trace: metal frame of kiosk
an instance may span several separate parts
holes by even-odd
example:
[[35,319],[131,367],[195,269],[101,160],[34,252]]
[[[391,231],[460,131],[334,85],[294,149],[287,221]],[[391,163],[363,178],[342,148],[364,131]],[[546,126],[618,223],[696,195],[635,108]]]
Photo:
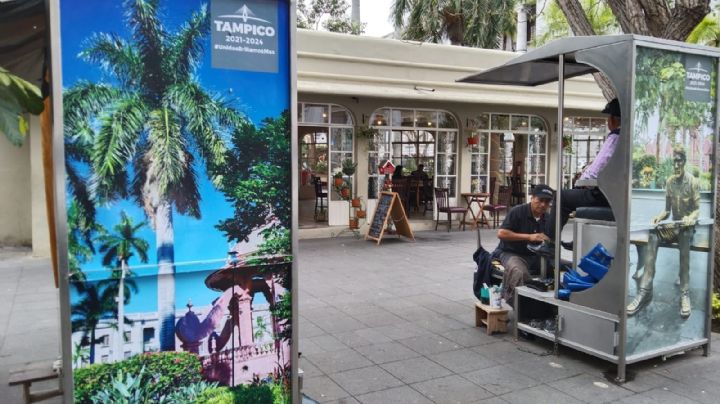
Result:
[[[575,262],[599,239],[609,240],[607,247],[614,255],[610,270],[594,287],[580,292],[573,292],[568,301],[558,299],[560,243],[556,243],[555,264],[555,290],[543,293],[524,287],[518,288],[515,299],[515,330],[521,330],[617,364],[616,381],[625,382],[626,365],[656,357],[660,357],[702,346],[706,356],[710,353],[711,303],[714,248],[712,228],[716,197],[717,166],[714,162],[717,151],[719,96],[716,85],[719,72],[720,50],[678,42],[634,35],[563,38],[520,56],[501,66],[458,80],[471,83],[529,86],[558,82],[558,108],[555,159],[557,163],[555,182],[562,185],[562,136],[564,116],[564,79],[599,72],[603,73],[614,87],[621,107],[622,123],[618,146],[608,165],[599,175],[597,186],[606,197],[613,211],[615,222],[586,221],[575,228]],[[679,311],[679,287],[673,290],[667,285],[665,294],[671,298],[675,292],[678,298],[663,311],[651,306],[660,306],[653,302],[632,317],[628,316],[626,308],[631,301],[634,287],[631,268],[641,260],[636,254],[635,263],[631,262],[635,248],[631,242],[636,234],[648,234],[651,230],[644,209],[633,209],[633,139],[641,134],[643,129],[637,129],[636,86],[638,55],[648,50],[664,52],[686,63],[690,60],[702,59],[710,64],[705,67],[707,94],[703,106],[709,114],[704,129],[710,139],[709,156],[710,189],[702,194],[700,219],[696,227],[707,241],[704,252],[691,252],[690,265],[691,280],[695,278],[693,310],[689,318],[681,318]],[[544,307],[557,317],[557,331],[552,333],[524,324],[524,311],[533,307]],[[664,204],[665,193],[657,190],[653,192],[635,190],[635,196],[644,192],[653,196],[655,204],[661,196]],[[670,260],[678,268],[677,251],[666,249],[671,256],[659,265],[667,265]],[[685,64],[685,102],[693,100],[688,95],[689,65]],[[653,326],[666,328],[664,340]],[[561,235],[559,214],[555,234]],[[650,80],[651,85],[660,86],[660,80]],[[659,287],[655,279],[655,294]]]

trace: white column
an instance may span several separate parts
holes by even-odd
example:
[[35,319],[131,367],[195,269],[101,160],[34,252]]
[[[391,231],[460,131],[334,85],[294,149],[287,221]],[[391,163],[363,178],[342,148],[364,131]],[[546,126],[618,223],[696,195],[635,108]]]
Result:
[[527,52],[527,13],[524,5],[519,3],[517,13],[517,22],[516,45],[516,51],[522,53]]

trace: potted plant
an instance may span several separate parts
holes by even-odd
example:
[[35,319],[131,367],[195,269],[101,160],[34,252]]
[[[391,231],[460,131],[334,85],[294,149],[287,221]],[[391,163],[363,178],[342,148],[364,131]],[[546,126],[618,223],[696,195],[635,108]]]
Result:
[[361,209],[357,209],[359,210],[356,210],[356,217],[359,218],[365,218],[366,216],[366,211]]
[[337,187],[339,187],[343,185],[344,181],[343,176],[343,172],[339,171],[333,174],[334,181],[334,185]]
[[469,146],[478,145],[479,141],[479,139],[477,135],[471,135],[467,137],[467,145]]
[[342,161],[342,172],[346,175],[350,176],[354,175],[355,171],[356,171],[357,163],[354,163],[351,159],[347,159]]
[[564,135],[562,139],[562,143],[563,151],[570,154],[573,152],[572,147],[572,137],[568,135]]
[[350,199],[350,187],[345,184],[344,183],[341,187],[340,185],[340,194],[343,199],[346,200]]
[[371,139],[376,135],[379,133],[378,129],[362,125],[364,126],[356,126],[355,129],[355,135],[358,137],[364,138]]
[[361,206],[361,199],[357,197],[351,200],[351,206],[354,208],[360,208]]
[[357,217],[353,218],[352,216],[349,220],[349,228],[352,229],[358,229],[359,227],[359,221]]

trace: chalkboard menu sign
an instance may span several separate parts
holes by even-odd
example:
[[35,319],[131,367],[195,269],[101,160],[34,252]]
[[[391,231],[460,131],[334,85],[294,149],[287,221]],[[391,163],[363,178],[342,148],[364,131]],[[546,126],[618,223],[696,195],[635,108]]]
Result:
[[391,192],[382,192],[379,197],[377,206],[372,219],[366,236],[366,240],[374,240],[380,243],[388,225],[388,220],[392,217],[391,224],[395,227],[397,235],[403,235],[414,240],[414,236],[411,229],[403,206],[398,194]]

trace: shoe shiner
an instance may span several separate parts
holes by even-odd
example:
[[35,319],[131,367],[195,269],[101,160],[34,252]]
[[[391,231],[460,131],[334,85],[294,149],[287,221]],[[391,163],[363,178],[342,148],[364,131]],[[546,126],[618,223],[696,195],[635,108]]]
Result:
[[548,186],[544,184],[538,184],[533,189],[530,202],[513,207],[506,216],[497,234],[500,243],[492,255],[499,258],[505,269],[502,282],[505,287],[502,297],[512,305],[515,288],[523,285],[531,279],[531,273],[539,274],[541,265],[541,257],[528,251],[528,245],[540,243],[549,239],[544,233],[546,226],[547,212],[550,202],[554,196],[554,191]]
[[[700,197],[698,184],[694,176],[685,171],[686,153],[683,147],[676,147],[673,151],[673,175],[668,178],[666,185],[666,205],[664,210],[651,221],[656,227],[650,230],[647,248],[644,254],[645,261],[643,274],[640,278],[637,295],[627,308],[627,314],[631,316],[637,313],[652,300],[653,287],[659,243],[678,243],[679,250],[680,308],[680,315],[685,318],[690,317],[691,309],[689,290],[689,267],[690,249],[695,231],[695,227],[699,214],[699,207]],[[659,223],[667,219],[671,214],[673,222],[669,223]]]

